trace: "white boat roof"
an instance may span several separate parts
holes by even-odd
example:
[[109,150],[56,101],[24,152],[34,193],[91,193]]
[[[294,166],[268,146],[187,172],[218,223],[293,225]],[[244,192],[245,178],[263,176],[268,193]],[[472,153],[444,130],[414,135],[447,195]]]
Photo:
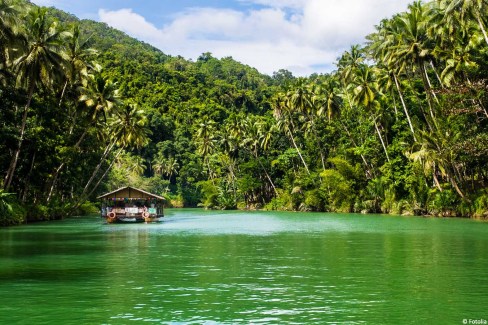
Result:
[[123,187],[111,192],[102,195],[96,198],[101,199],[106,199],[121,198],[138,199],[157,198],[155,199],[165,200],[164,197],[133,187],[127,186],[128,187]]

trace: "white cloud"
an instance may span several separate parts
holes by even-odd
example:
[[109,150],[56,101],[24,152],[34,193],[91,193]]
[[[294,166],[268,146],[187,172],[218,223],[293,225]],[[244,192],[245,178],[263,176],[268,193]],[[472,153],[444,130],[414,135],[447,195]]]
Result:
[[280,69],[287,69],[298,75],[307,75],[314,72],[325,72],[330,71],[335,60],[350,45],[363,42],[366,35],[374,31],[374,25],[379,23],[382,18],[389,17],[395,13],[405,10],[410,0],[283,0],[239,0],[243,2],[263,5],[257,9],[251,5],[247,11],[239,11],[231,9],[195,8],[179,13],[171,22],[162,28],[158,28],[130,9],[123,9],[115,11],[99,10],[100,20],[137,38],[152,44],[168,54],[179,55],[189,58],[196,59],[201,53],[210,52],[217,57],[230,56],[263,72],[269,74]]
[[245,3],[256,4],[270,7],[279,8],[294,8],[298,9],[303,7],[306,4],[307,0],[237,0],[240,2]]
[[142,40],[146,40],[152,36],[150,35],[156,35],[160,34],[160,30],[159,30],[153,25],[146,21],[144,17],[135,13],[130,9],[123,9],[116,11],[108,11],[100,8],[99,12],[99,16],[101,21],[107,23],[107,24],[123,31],[134,37]]
[[31,2],[39,6],[45,6],[49,7],[54,6],[56,7],[65,2],[62,0],[31,0]]

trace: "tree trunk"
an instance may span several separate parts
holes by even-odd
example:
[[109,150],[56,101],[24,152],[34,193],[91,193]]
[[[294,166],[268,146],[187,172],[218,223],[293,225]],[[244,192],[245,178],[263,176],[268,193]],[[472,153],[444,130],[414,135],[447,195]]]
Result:
[[17,164],[21,149],[25,133],[25,131],[28,114],[35,88],[35,83],[31,82],[28,94],[28,99],[23,112],[22,120],[19,139],[17,147],[13,155],[8,169],[4,181],[4,191],[8,191],[11,185]]
[[439,190],[441,192],[443,192],[443,190],[441,186],[437,177],[436,170],[436,166],[434,161],[434,165],[432,171],[433,180],[435,185]]
[[256,160],[257,160],[271,185],[276,195],[277,198],[279,195],[273,181],[272,180],[266,169],[258,157],[257,152],[256,154],[253,150],[253,154]]
[[440,77],[436,69],[432,60],[430,60],[429,63],[433,70],[439,83],[442,89],[443,87],[444,89],[444,86]]
[[[374,177],[374,173],[372,172],[373,168],[374,167],[370,166],[364,155],[361,153],[360,155],[365,166],[366,170],[366,178],[368,179],[372,179],[370,178]],[[345,130],[354,146],[357,147],[359,147],[358,146],[352,135],[349,131],[345,124],[341,122],[341,124]]]
[[[417,100],[417,103],[419,107],[426,124],[427,124],[427,126],[431,132],[434,132],[434,130],[430,122],[428,117],[422,104],[422,101],[417,91],[413,91]],[[407,73],[408,77],[408,81],[411,87],[414,89],[413,84],[413,80],[412,82],[413,77],[411,73]],[[429,103],[429,108],[430,106],[430,101]]]
[[122,152],[124,148],[120,148],[116,155],[108,167],[92,189],[88,194],[87,197],[90,197],[96,189],[97,189],[101,182],[106,176]]
[[59,102],[59,107],[61,107],[63,98],[64,98],[65,92],[68,84],[68,80],[67,78],[63,87]]
[[423,62],[419,60],[419,65],[421,72],[421,76],[423,81],[425,92],[426,92],[427,100],[429,107],[429,111],[432,121],[433,122],[435,127],[437,128],[437,125],[435,116],[433,111],[433,107],[432,98],[434,98],[434,96],[437,102],[437,99],[434,94],[431,89],[430,83],[425,66]]
[[310,176],[310,172],[306,163],[307,162],[305,162],[300,150],[299,149],[294,138],[293,133],[290,129],[291,128],[287,127],[289,132],[292,143],[296,150],[307,172]]
[[89,187],[93,181],[101,167],[101,166],[108,155],[112,150],[115,145],[116,141],[114,141],[108,145],[105,150],[98,164],[92,174],[90,178],[87,182],[81,195],[80,196],[80,200],[84,199],[84,197]]
[[116,142],[117,141],[114,141],[107,145],[105,149],[103,154],[98,164],[92,174],[90,178],[87,182],[84,188],[82,193],[78,196],[78,198],[76,202],[72,207],[69,213],[72,213],[75,209],[79,207],[84,200],[88,197],[87,192],[89,187],[92,183],[97,174],[101,167],[101,166],[108,155],[112,150]]
[[487,44],[488,46],[488,36],[486,31],[483,25],[483,23],[481,19],[479,11],[478,11],[476,15],[477,21],[484,37],[485,41]]
[[[48,196],[46,201],[49,202],[52,196],[53,191],[57,182],[59,174],[62,169],[65,165],[67,163],[63,162],[62,162],[55,171],[53,176],[53,180],[51,184]],[[84,132],[77,142],[74,147],[74,149],[78,149],[87,133],[87,130],[84,131]]]
[[33,156],[31,160],[31,165],[28,173],[25,179],[25,183],[24,190],[23,192],[21,201],[24,203],[26,202],[28,191],[29,193],[30,184],[30,180],[34,167],[36,156],[36,152],[35,150]]
[[402,94],[398,80],[395,74],[393,74],[393,78],[395,82],[396,87],[399,94],[403,108],[407,118],[407,120],[415,142],[417,141],[415,135],[414,129],[408,112],[404,99]]
[[324,154],[322,150],[322,145],[320,139],[320,138],[315,127],[315,122],[313,118],[312,114],[307,114],[311,124],[311,128],[314,136],[317,142],[322,164],[323,170],[325,170],[326,169],[325,164],[325,158]]
[[376,119],[375,118],[374,123],[376,130],[381,142],[383,148],[388,162],[390,162],[390,159],[388,153],[387,154],[387,149],[378,126]]

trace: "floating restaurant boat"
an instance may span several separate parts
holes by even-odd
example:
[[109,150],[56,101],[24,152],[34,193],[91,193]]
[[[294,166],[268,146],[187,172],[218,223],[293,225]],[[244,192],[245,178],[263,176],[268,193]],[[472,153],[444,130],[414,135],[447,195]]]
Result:
[[147,192],[143,190],[132,187],[124,187],[97,197],[102,200],[101,216],[107,219],[107,223],[134,222],[161,222],[164,215],[163,210],[163,204],[165,199],[161,196]]

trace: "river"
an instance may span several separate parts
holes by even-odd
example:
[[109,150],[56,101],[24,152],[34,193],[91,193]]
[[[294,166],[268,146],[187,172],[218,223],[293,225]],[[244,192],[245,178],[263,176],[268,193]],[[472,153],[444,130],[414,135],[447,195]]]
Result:
[[488,223],[467,220],[344,214],[267,212],[228,212],[191,209],[166,210],[165,222],[157,224],[107,225],[98,216],[87,216],[52,222],[0,229],[0,324],[362,324],[459,324],[488,319]]

